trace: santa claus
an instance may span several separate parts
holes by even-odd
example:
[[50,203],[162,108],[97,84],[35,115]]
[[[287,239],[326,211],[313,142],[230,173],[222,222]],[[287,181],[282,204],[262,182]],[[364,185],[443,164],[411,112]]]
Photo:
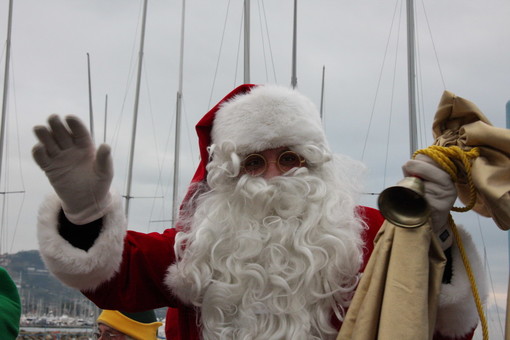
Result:
[[[308,99],[294,90],[278,86],[243,85],[237,88],[206,114],[197,126],[201,156],[201,162],[181,208],[179,220],[175,227],[160,233],[145,234],[127,230],[119,196],[109,191],[113,173],[109,147],[103,144],[96,150],[88,131],[76,117],[68,116],[65,123],[56,115],[49,117],[49,126],[37,126],[34,130],[40,142],[33,149],[34,159],[47,175],[57,194],[43,203],[39,217],[38,233],[41,254],[49,270],[65,284],[80,290],[102,308],[138,311],[168,306],[166,325],[167,339],[334,339],[357,286],[364,265],[371,253],[373,239],[384,219],[376,209],[358,206],[360,164],[346,157],[331,154],[317,110]],[[435,333],[437,339],[470,339],[477,324],[477,313],[458,253],[446,229],[448,214],[457,194],[449,175],[424,159],[410,161],[403,166],[405,171],[426,179],[426,198],[431,206],[433,228],[439,233],[451,265],[445,274]],[[483,290],[482,266],[469,236],[463,231],[464,241]]]

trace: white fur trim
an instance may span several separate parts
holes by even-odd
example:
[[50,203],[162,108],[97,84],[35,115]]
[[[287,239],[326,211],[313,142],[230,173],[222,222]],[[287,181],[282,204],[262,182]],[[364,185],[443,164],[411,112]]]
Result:
[[190,290],[189,288],[192,283],[190,282],[186,282],[183,278],[179,271],[178,264],[175,263],[169,266],[165,278],[165,283],[167,287],[169,287],[173,294],[178,297],[180,301],[186,304],[192,304]]
[[213,143],[220,145],[226,142],[232,142],[236,145],[238,154],[246,154],[280,147],[307,144],[313,144],[319,146],[326,146],[326,140],[319,114],[313,103],[299,92],[285,87],[272,85],[265,85],[252,88],[250,92],[236,96],[231,100],[223,104],[216,114],[211,134]]
[[58,217],[61,207],[61,202],[57,195],[52,195],[44,201],[39,210],[37,234],[41,256],[47,267],[58,279],[68,286],[81,290],[93,290],[102,283],[108,280],[118,271],[122,258],[124,239],[126,232],[126,222],[119,195],[113,195],[114,201],[110,209],[103,218],[103,229],[91,248],[87,251],[74,247],[58,233]]
[[[442,284],[436,324],[436,330],[444,336],[455,337],[461,337],[478,325],[479,318],[468,277],[461,258],[459,250],[455,242],[452,248],[453,275],[452,273],[451,284]],[[483,305],[487,298],[487,291],[488,287],[487,280],[482,261],[478,253],[471,237],[466,231],[458,227],[457,229],[461,237],[464,249],[468,257],[477,286],[479,295]]]

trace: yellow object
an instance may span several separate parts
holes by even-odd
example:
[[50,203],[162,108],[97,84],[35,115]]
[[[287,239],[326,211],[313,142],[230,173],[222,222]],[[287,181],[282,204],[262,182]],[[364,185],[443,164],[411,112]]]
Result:
[[103,310],[96,322],[105,324],[121,332],[138,340],[153,340],[157,339],[157,334],[158,328],[163,324],[160,322],[144,323],[136,321],[130,318],[118,311],[112,310]]

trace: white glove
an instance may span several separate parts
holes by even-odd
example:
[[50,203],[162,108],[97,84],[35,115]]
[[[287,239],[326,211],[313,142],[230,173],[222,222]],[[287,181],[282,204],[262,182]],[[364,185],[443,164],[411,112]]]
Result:
[[419,154],[414,160],[410,160],[404,164],[402,168],[405,176],[415,176],[421,178],[423,181],[425,192],[425,198],[429,205],[431,210],[430,216],[432,228],[440,240],[442,245],[443,250],[451,246],[452,242],[452,234],[448,222],[450,211],[457,197],[457,193],[456,188],[449,174],[438,166],[432,159],[425,155]]
[[34,131],[39,143],[34,146],[32,150],[33,157],[36,162],[45,173],[54,189],[62,202],[62,207],[66,216],[72,223],[80,225],[91,222],[103,216],[108,209],[112,201],[109,190],[113,175],[113,166],[109,145],[103,144],[99,147],[97,152],[90,134],[88,130],[78,117],[72,116],[66,116],[67,128],[57,115],[51,115],[48,119],[49,127],[43,126],[35,126]]

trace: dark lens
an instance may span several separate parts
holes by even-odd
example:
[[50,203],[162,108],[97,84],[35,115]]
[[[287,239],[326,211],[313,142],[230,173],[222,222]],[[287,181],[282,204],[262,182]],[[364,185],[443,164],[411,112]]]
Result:
[[278,159],[278,163],[280,168],[283,172],[286,172],[293,168],[298,167],[301,165],[301,161],[299,155],[296,153],[292,151],[285,151],[280,155]]
[[245,171],[249,174],[254,176],[259,175],[264,172],[266,165],[265,159],[260,155],[258,154],[252,154],[247,157],[243,162],[243,167]]

